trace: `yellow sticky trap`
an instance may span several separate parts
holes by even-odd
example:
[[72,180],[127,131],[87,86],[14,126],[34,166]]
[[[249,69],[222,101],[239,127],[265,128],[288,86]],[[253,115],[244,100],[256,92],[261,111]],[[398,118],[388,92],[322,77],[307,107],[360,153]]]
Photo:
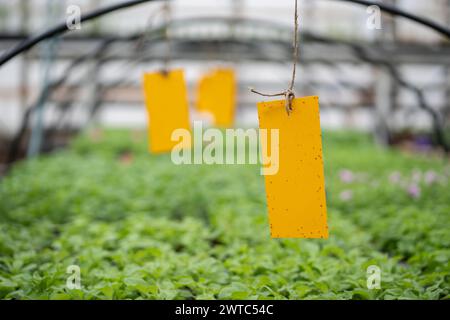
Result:
[[179,141],[171,141],[172,133],[177,129],[182,129],[191,130],[190,126],[187,93],[183,72],[182,70],[174,70],[165,74],[161,72],[143,74],[143,85],[148,116],[149,130],[149,152],[156,153],[170,152],[175,145],[179,145]]
[[[293,109],[289,116],[286,111],[285,100],[258,103],[258,110],[260,129],[279,129],[279,161],[278,172],[272,175],[265,175],[265,183],[271,233],[271,238],[328,238],[328,231],[326,213],[326,202],[324,182],[320,120],[318,97],[294,98],[292,105]],[[262,139],[262,148],[266,148],[272,144]]]
[[235,74],[233,69],[218,69],[213,72],[203,77],[200,81],[198,86],[197,101],[197,110],[201,112],[208,112],[214,118],[214,125],[221,127],[229,127],[233,126],[234,122],[236,99],[236,83]]

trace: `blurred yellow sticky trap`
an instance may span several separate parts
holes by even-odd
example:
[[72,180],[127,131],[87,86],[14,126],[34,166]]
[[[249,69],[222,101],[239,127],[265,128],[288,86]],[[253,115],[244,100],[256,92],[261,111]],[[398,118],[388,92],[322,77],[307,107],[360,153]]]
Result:
[[179,141],[171,141],[172,133],[177,129],[184,129],[191,130],[190,125],[187,92],[183,71],[181,70],[174,70],[167,73],[157,72],[144,74],[143,79],[143,86],[148,117],[149,131],[149,151],[152,153],[159,153],[170,152],[175,145],[179,145]]
[[213,125],[221,127],[233,127],[234,122],[236,99],[236,83],[235,74],[233,69],[218,69],[204,76],[199,82],[197,94],[197,110],[201,112],[208,112],[213,118]]
[[[279,165],[278,172],[272,175],[265,175],[265,182],[271,234],[271,238],[328,238],[328,234],[322,152],[322,145],[318,97],[294,98],[292,106],[293,110],[288,117],[285,107],[285,100],[258,103],[258,112],[260,129],[279,129]],[[270,145],[270,141],[261,141],[262,147],[266,144]]]

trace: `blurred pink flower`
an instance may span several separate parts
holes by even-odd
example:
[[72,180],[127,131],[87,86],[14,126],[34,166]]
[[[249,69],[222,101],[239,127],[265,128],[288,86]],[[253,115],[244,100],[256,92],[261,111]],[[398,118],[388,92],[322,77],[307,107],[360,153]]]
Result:
[[129,152],[126,152],[119,156],[119,162],[123,165],[129,165],[133,163],[134,159],[134,158],[133,154]]
[[389,176],[389,180],[392,184],[396,184],[400,183],[401,179],[401,175],[400,172],[396,171],[392,172]]
[[433,184],[433,183],[437,182],[438,178],[438,176],[435,171],[430,170],[426,172],[425,175],[424,179],[426,184],[429,185]]
[[350,190],[345,190],[341,192],[339,196],[342,201],[350,201],[353,197],[353,192]]
[[339,172],[340,180],[345,183],[350,183],[354,181],[354,175],[350,170],[344,169]]
[[100,142],[103,138],[103,133],[102,129],[98,128],[95,128],[89,132],[89,137],[91,141],[96,142]]
[[407,191],[409,196],[415,199],[419,198],[421,194],[421,191],[420,187],[416,184],[412,184],[408,186]]

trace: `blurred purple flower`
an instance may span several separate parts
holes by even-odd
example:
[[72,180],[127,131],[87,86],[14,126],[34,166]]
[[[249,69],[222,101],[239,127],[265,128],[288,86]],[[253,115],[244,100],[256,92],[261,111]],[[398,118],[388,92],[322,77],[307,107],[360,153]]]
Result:
[[340,180],[345,183],[350,183],[354,181],[354,175],[350,170],[344,169],[339,172]]
[[408,186],[407,191],[409,196],[415,199],[419,198],[421,194],[421,191],[420,187],[416,184],[412,184]]
[[340,193],[339,198],[343,201],[350,201],[353,197],[353,192],[350,190],[345,190]]
[[430,151],[432,148],[432,142],[429,137],[419,136],[414,139],[414,144],[417,150],[420,151]]

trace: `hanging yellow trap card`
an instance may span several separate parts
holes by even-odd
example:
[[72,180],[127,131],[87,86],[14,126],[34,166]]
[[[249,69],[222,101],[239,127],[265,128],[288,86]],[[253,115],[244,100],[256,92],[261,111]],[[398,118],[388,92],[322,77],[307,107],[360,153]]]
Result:
[[[266,192],[271,234],[271,238],[328,238],[328,232],[326,212],[326,199],[325,195],[320,121],[318,97],[295,98],[292,103],[292,110],[289,116],[285,108],[285,100],[258,103],[258,112],[260,128],[269,130],[278,129],[278,146],[279,158],[278,171],[273,174],[265,174],[265,180]],[[261,148],[269,148],[271,154],[270,146],[275,147],[270,140],[271,134],[267,134],[268,139],[261,139]]]
[[221,127],[229,127],[233,126],[234,122],[236,99],[236,84],[235,73],[233,69],[218,69],[204,76],[199,82],[197,94],[197,110],[201,112],[207,112],[212,116],[214,125]]
[[[183,71],[181,70],[175,70],[165,73],[159,72],[143,74],[143,86],[148,117],[149,129],[149,152],[156,153],[170,152],[175,145],[179,145],[179,141],[172,141],[172,133],[177,129],[182,129],[191,130],[190,125],[187,92]],[[190,148],[190,144],[183,147]]]

